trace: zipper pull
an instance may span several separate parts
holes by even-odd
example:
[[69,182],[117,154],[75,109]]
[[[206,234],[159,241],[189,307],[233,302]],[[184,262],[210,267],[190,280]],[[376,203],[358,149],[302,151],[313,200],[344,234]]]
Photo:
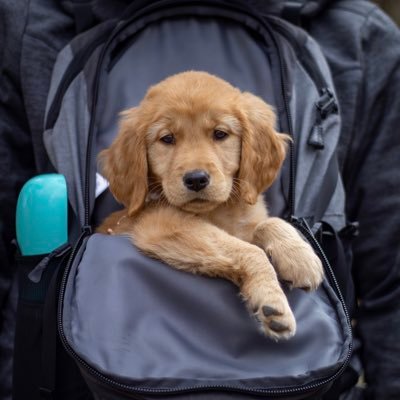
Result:
[[91,235],[93,232],[93,230],[91,226],[89,225],[84,225],[81,229],[81,233],[82,237],[85,237]]
[[318,150],[320,150],[324,149],[323,128],[322,124],[322,120],[318,112],[317,111],[316,121],[314,125],[311,130],[308,140],[308,144]]
[[308,140],[308,144],[316,149],[321,150],[324,148],[323,130],[323,121],[331,114],[338,113],[338,107],[335,99],[332,92],[329,88],[322,88],[319,100],[315,103],[316,111],[316,121],[311,129],[310,134]]

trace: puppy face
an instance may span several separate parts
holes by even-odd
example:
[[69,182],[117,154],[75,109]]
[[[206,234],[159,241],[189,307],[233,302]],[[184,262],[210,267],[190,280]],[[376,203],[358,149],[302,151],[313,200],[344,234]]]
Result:
[[124,112],[120,132],[111,147],[100,155],[103,165],[103,172],[110,182],[110,187],[115,197],[127,207],[130,215],[135,214],[143,205],[147,196],[162,196],[170,204],[190,212],[200,213],[210,211],[228,200],[237,201],[241,200],[254,205],[259,194],[272,183],[285,156],[286,135],[279,134],[274,130],[275,118],[269,106],[257,97],[240,91],[221,79],[203,72],[187,72],[173,76],[150,88],[139,107]]
[[[149,94],[150,99],[146,105],[151,109],[150,113],[161,115],[150,123],[147,132],[148,163],[153,181],[161,183],[163,192],[169,203],[187,211],[196,212],[203,212],[211,210],[228,199],[232,192],[234,180],[239,169],[241,149],[242,128],[235,105],[236,99],[240,94],[223,83],[205,86],[202,82],[196,80],[181,86],[179,80],[172,80],[176,87],[172,88],[170,81],[152,89]],[[170,96],[164,96],[168,89],[173,91]]]

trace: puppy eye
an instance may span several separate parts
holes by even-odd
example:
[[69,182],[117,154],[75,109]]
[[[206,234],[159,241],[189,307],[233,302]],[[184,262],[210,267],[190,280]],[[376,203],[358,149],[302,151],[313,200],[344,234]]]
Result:
[[216,140],[221,140],[225,139],[228,135],[229,134],[221,130],[215,130],[213,136],[215,141]]
[[160,140],[161,141],[166,144],[172,145],[170,144],[175,144],[175,138],[173,134],[168,134],[166,135],[161,137]]

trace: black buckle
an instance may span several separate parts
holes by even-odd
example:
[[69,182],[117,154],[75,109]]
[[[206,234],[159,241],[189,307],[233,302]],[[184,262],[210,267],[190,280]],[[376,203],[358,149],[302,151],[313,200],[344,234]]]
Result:
[[338,107],[334,96],[332,92],[329,88],[325,88],[321,90],[321,95],[320,99],[316,102],[316,106],[319,111],[320,115],[322,119],[325,119],[329,114],[338,112]]
[[332,92],[329,88],[323,88],[320,92],[320,98],[315,103],[316,110],[315,123],[312,128],[310,132],[308,140],[308,144],[316,149],[320,150],[324,149],[323,126],[323,122],[330,114],[338,112],[338,106],[335,98]]

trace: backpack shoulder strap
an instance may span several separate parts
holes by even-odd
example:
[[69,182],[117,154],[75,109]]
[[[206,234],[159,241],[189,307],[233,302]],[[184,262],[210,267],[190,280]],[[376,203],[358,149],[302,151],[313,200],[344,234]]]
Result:
[[302,10],[305,5],[307,1],[308,0],[292,0],[290,1],[285,1],[284,4],[283,8],[281,12],[281,16],[286,20],[291,22],[297,25],[300,25],[302,13]]
[[285,19],[297,25],[302,25],[305,19],[309,19],[317,16],[321,12],[325,9],[332,0],[321,0],[317,1],[309,0],[288,0],[285,1],[281,12],[281,16]]

